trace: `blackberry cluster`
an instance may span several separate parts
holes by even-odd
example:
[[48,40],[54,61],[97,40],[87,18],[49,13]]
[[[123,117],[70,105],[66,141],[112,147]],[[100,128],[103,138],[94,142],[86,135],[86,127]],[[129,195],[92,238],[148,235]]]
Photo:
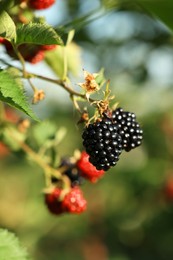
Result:
[[143,131],[140,126],[136,120],[135,114],[130,112],[125,111],[121,108],[117,108],[116,110],[103,113],[101,121],[98,121],[92,124],[85,128],[82,136],[83,140],[83,144],[86,150],[90,157],[89,160],[96,168],[98,170],[104,170],[104,171],[108,170],[111,166],[115,166],[118,160],[122,150],[129,151],[135,148],[140,145],[141,145],[143,137]]
[[121,108],[118,108],[112,112],[112,118],[114,121],[114,122],[118,124],[118,133],[121,135],[122,139],[122,145],[124,150],[128,152],[129,151],[132,149],[136,148],[137,146],[141,145],[143,137],[143,131],[140,127],[136,120],[136,117],[134,113],[129,112],[125,111]]
[[102,119],[100,122],[96,122],[93,124],[89,124],[89,126],[85,128],[85,129],[82,136],[83,140],[83,145],[85,146],[86,150],[90,157],[89,160],[96,168],[98,170],[104,170],[104,171],[108,170],[111,166],[115,166],[117,162],[122,151],[122,139],[119,133],[118,132],[118,125],[112,121],[112,119],[105,116],[104,115]]

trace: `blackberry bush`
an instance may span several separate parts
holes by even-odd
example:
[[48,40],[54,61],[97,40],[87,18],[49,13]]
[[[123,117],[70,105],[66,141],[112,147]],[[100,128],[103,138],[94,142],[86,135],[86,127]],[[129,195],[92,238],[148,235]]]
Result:
[[[75,82],[81,89],[75,91],[71,78],[75,77],[80,72],[73,69],[82,67],[81,61],[75,57],[80,57],[80,51],[76,43],[73,42],[74,34],[74,30],[73,25],[77,23],[72,20],[72,30],[67,29],[66,25],[53,27],[46,23],[46,18],[35,15],[35,10],[43,10],[55,5],[55,0],[16,0],[14,3],[14,10],[11,4],[6,3],[10,1],[1,1],[0,7],[4,9],[0,14],[0,44],[6,55],[9,56],[7,60],[2,56],[1,60],[2,66],[0,72],[0,116],[1,130],[0,135],[2,150],[6,144],[10,152],[12,151],[17,155],[24,155],[38,164],[43,170],[45,179],[44,196],[46,205],[50,212],[56,215],[64,213],[81,213],[85,211],[87,203],[80,188],[84,178],[94,183],[104,176],[106,171],[117,164],[123,150],[128,151],[140,145],[142,140],[143,134],[134,114],[119,108],[113,111],[111,102],[114,101],[114,96],[111,96],[110,81],[106,80],[102,69],[97,73],[91,73],[84,70],[84,81],[81,83]],[[63,127],[58,130],[54,123],[43,121],[41,123],[30,106],[29,100],[26,96],[25,84],[30,87],[32,92],[31,96],[32,104],[36,105],[47,97],[43,89],[37,88],[37,81],[32,80],[39,79],[48,83],[52,83],[62,88],[68,93],[76,111],[79,112],[80,118],[78,122],[83,124],[84,131],[82,135],[83,143],[86,151],[76,153],[71,157],[64,158],[59,154],[58,147],[59,143],[64,137]],[[4,112],[4,102],[29,116],[38,123],[31,122],[19,118],[18,122],[8,122]],[[43,60],[55,73],[55,78],[49,78],[42,70],[40,75],[35,72],[30,72],[28,65],[32,66]],[[10,62],[13,58],[15,61],[14,65]],[[91,107],[90,113],[89,115],[87,108]],[[90,97],[95,94],[95,98]],[[51,91],[49,87],[47,91]]]

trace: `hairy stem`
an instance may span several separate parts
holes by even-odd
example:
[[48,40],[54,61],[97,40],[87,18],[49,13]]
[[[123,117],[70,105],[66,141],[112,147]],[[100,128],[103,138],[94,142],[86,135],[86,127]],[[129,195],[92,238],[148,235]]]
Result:
[[30,85],[34,93],[37,89],[36,88],[32,83],[30,78],[28,78],[29,85]]
[[[25,73],[23,73],[23,78],[27,79],[36,78],[41,79],[41,80],[49,82],[60,86],[70,94],[70,96],[75,96],[80,97],[85,100],[86,100],[91,103],[99,101],[91,98],[89,98],[85,95],[87,94],[83,94],[74,90],[74,89],[69,86],[65,80],[58,79],[54,79],[44,76],[33,73],[30,73],[25,70],[24,69]],[[23,69],[18,68],[20,67],[13,66],[7,62],[1,59],[0,60],[0,61],[7,65],[11,67],[13,67],[17,69],[22,72],[23,72]]]
[[66,82],[66,81],[59,79],[54,79],[40,75],[26,72],[26,75],[25,73],[26,78],[38,78],[42,80],[50,82],[60,86],[67,91],[70,95],[71,96],[77,96],[83,98],[84,100],[88,100],[91,103],[97,100],[91,99],[92,98],[87,99],[86,95],[78,92],[72,89]]
[[23,57],[15,44],[12,43],[13,49],[16,54],[18,58],[21,63],[22,66],[23,76],[26,77],[26,74],[25,61]]
[[65,81],[67,77],[68,64],[67,61],[67,52],[66,45],[63,50],[64,64],[63,63],[64,66],[63,79]]

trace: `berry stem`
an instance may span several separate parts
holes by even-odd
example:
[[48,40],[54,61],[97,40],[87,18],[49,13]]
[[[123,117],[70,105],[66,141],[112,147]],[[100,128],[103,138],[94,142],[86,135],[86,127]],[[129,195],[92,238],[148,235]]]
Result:
[[64,46],[63,50],[64,64],[63,63],[64,67],[63,76],[63,80],[65,81],[67,77],[67,72],[68,68],[67,59],[67,53],[66,46]]
[[74,36],[74,30],[71,30],[68,34],[67,40],[66,44],[63,49],[63,60],[64,64],[63,64],[64,66],[63,77],[62,77],[65,82],[67,78],[68,66],[67,52],[67,48],[68,44],[70,44]]
[[32,77],[39,78],[39,79],[47,81],[58,85],[62,87],[71,95],[73,95],[81,97],[81,98],[85,99],[85,95],[78,92],[72,89],[66,82],[66,81],[59,79],[55,79],[49,78],[44,76],[31,73],[27,73],[26,76],[32,78]]
[[11,43],[13,47],[13,49],[19,59],[19,61],[20,61],[22,66],[22,70],[24,78],[26,77],[26,74],[25,61],[23,57],[17,47],[12,41]]
[[62,170],[64,169],[57,170],[53,168],[46,163],[45,162],[40,156],[25,143],[22,141],[18,140],[18,139],[9,129],[8,133],[20,146],[23,151],[35,162],[43,169],[45,173],[46,185],[49,186],[50,186],[50,184],[51,176],[55,176],[56,178],[61,179],[64,183],[64,177],[62,175]]
[[82,112],[77,101],[78,100],[76,100],[74,95],[70,95],[72,101],[75,108],[79,113],[81,116]]
[[33,84],[34,83],[32,83],[30,78],[28,78],[29,85],[30,85],[34,93],[38,90],[37,89]]
[[98,100],[90,99],[92,98],[87,99],[86,95],[78,92],[74,90],[68,85],[66,81],[59,79],[54,79],[40,75],[32,73],[30,73],[26,72],[25,78],[34,78],[32,77],[38,78],[42,80],[43,80],[56,84],[60,86],[64,89],[72,96],[76,96],[80,97],[85,100],[89,100],[90,104],[91,103]]
[[5,113],[4,105],[2,101],[0,101],[0,123],[4,121]]

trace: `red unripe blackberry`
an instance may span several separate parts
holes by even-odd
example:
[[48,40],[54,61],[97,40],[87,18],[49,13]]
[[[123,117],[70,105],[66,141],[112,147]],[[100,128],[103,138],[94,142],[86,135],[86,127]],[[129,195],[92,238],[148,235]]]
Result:
[[83,144],[86,150],[90,157],[89,160],[96,168],[98,170],[104,170],[104,171],[108,170],[111,166],[115,166],[117,162],[122,151],[122,139],[118,132],[118,125],[114,123],[113,123],[112,119],[105,116],[104,116],[101,121],[93,123],[94,124],[89,124],[89,126],[85,128],[82,136],[83,140]]
[[64,212],[64,210],[62,206],[62,202],[60,201],[59,200],[60,195],[62,191],[61,189],[57,188],[55,188],[51,193],[45,194],[45,202],[47,206],[47,207],[51,213],[56,215],[60,214]]
[[29,7],[33,9],[38,10],[46,9],[53,5],[55,2],[55,0],[28,0],[28,2],[27,2]]
[[173,177],[169,177],[166,182],[164,188],[164,193],[165,197],[168,201],[173,202]]
[[[14,124],[17,124],[19,121],[19,116],[15,111],[15,110],[7,106],[6,105],[4,112],[4,118],[5,120]],[[5,157],[10,154],[10,150],[8,146],[4,143],[0,141],[0,157]]]
[[7,40],[5,38],[1,37],[0,38],[0,44],[2,44]]
[[40,50],[37,51],[31,55],[27,55],[24,57],[25,61],[27,61],[32,64],[37,64],[37,63],[42,61],[43,60],[45,56],[44,51]]
[[[49,51],[54,49],[58,46],[56,45],[44,45],[26,44],[21,44],[18,48],[18,49],[20,52],[25,61],[27,61],[33,64],[35,64],[43,60],[45,56],[45,51]],[[16,55],[10,42],[3,38],[2,37],[2,41],[0,37],[0,43],[2,42],[4,45],[8,54],[12,57],[16,59],[18,59],[18,57]]]
[[101,177],[103,176],[105,172],[102,170],[97,170],[95,166],[91,163],[90,164],[89,157],[89,156],[84,150],[81,154],[81,155],[80,159],[76,162],[76,165],[80,172],[83,177],[89,180],[94,183],[95,182]]
[[8,156],[10,152],[9,147],[8,149],[7,145],[0,141],[0,158],[2,159],[4,157]]
[[[18,48],[18,49],[23,57],[25,61],[27,61],[33,64],[35,64],[43,60],[45,55],[43,50],[41,49],[39,45],[27,44],[21,44]],[[15,53],[11,44],[11,43],[6,40],[4,43],[7,53],[12,57],[16,59],[18,59],[18,58]]]
[[132,149],[136,148],[136,147],[141,145],[143,137],[143,131],[140,127],[140,126],[136,120],[136,117],[134,113],[129,112],[125,111],[121,108],[118,108],[112,112],[112,117],[115,123],[118,124],[118,132],[121,136],[122,137],[122,141],[123,149],[128,152],[129,151]]
[[71,189],[69,193],[66,194],[62,202],[63,209],[67,212],[77,214],[79,214],[86,210],[87,203],[83,196],[83,194],[81,190],[78,186],[75,186],[75,187]]
[[56,49],[58,45],[41,45],[40,48],[42,50],[47,51]]

